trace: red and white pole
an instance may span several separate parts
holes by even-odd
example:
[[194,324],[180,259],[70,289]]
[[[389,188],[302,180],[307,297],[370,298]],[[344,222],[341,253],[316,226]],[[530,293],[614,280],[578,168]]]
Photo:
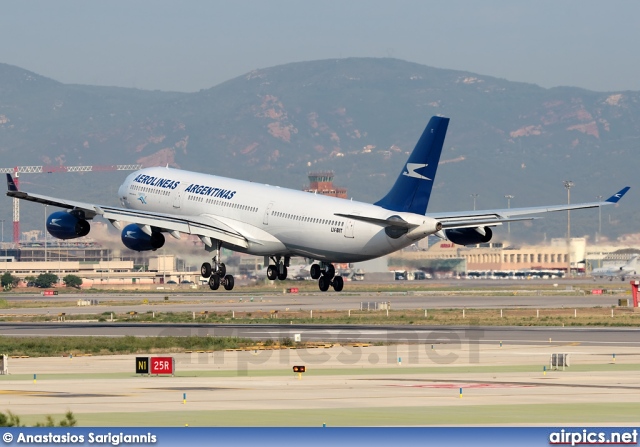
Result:
[[[13,202],[13,241],[16,246],[20,243],[20,234],[19,199],[14,197]],[[18,169],[17,166],[14,170],[14,181],[15,185],[19,190],[19,176]]]
[[638,308],[638,290],[640,283],[640,281],[635,280],[630,282],[632,290],[633,306],[634,308]]

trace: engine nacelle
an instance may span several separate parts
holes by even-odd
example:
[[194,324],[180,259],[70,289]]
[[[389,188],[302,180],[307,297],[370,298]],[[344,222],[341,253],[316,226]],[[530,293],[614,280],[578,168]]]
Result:
[[164,235],[156,230],[152,232],[151,236],[145,233],[135,224],[130,224],[123,229],[121,236],[122,243],[129,249],[137,251],[141,251],[156,250],[164,245],[165,241]]
[[492,237],[492,230],[488,227],[482,227],[478,228],[471,228],[451,229],[445,230],[446,237],[452,242],[459,245],[472,245],[480,243],[485,243],[490,241]]
[[84,219],[82,219],[71,213],[63,211],[59,211],[53,213],[47,217],[46,224],[47,231],[54,237],[60,239],[72,239],[86,236],[90,230],[90,224]]

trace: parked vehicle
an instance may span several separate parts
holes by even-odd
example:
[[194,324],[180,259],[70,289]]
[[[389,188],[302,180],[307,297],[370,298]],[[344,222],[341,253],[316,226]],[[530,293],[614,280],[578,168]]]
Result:
[[411,272],[408,275],[408,279],[419,280],[424,280],[431,279],[431,275],[420,270],[415,271]]
[[395,280],[407,280],[407,271],[399,271],[399,270],[394,272],[395,274]]

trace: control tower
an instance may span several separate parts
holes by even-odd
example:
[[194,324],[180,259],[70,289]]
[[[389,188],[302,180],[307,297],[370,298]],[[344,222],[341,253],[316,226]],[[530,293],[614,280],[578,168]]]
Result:
[[304,191],[335,197],[347,199],[347,188],[336,187],[333,185],[334,171],[325,171],[323,172],[313,172],[308,174],[309,181],[309,185]]

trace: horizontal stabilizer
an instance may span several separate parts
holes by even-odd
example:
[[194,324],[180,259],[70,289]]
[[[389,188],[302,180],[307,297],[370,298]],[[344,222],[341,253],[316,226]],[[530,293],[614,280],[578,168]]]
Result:
[[503,218],[497,218],[492,218],[456,220],[450,220],[442,223],[442,228],[447,229],[472,228],[501,225],[504,223],[531,220],[541,219],[541,217],[525,217]]
[[19,191],[18,190],[18,189],[13,178],[12,178],[11,174],[8,173],[6,174],[7,180],[8,191],[15,192]]
[[419,225],[409,223],[405,221],[399,220],[389,220],[363,216],[350,214],[335,213],[336,216],[343,217],[350,219],[357,220],[377,225],[384,227],[398,227],[410,229],[417,227]]

